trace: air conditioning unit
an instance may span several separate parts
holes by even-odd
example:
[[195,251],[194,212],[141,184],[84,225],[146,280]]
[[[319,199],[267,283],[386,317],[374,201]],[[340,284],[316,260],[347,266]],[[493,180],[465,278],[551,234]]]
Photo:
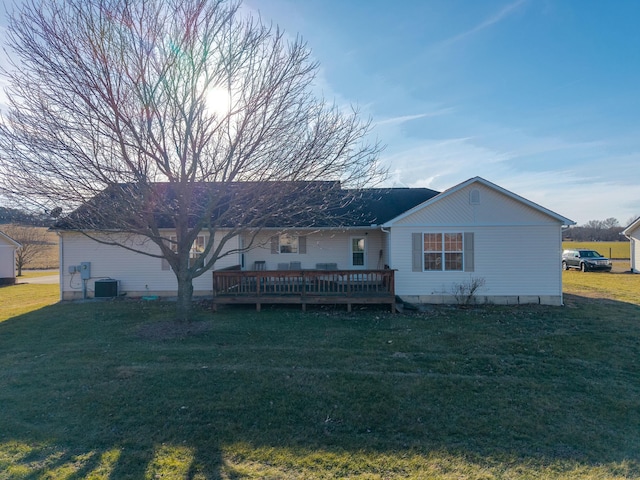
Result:
[[94,298],[103,298],[118,297],[118,287],[119,281],[112,279],[101,279],[95,281],[94,286]]

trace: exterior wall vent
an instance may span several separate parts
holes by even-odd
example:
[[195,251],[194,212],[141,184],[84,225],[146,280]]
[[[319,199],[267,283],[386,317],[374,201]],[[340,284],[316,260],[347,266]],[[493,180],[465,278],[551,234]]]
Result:
[[475,205],[480,204],[480,192],[478,189],[474,189],[470,191],[469,198],[470,204]]

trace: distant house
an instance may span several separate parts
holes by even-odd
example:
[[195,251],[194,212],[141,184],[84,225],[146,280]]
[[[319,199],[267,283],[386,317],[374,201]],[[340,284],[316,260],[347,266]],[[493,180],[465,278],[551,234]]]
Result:
[[16,261],[16,252],[21,246],[18,242],[14,240],[7,235],[0,231],[0,285],[11,285],[15,283]]
[[639,217],[621,232],[630,240],[630,267],[632,272],[636,273],[640,273],[640,217]]
[[[441,193],[429,189],[417,188],[366,189],[345,208],[357,211],[357,216],[340,212],[337,224],[310,218],[298,218],[285,224],[272,224],[235,236],[226,248],[238,252],[221,259],[213,268],[218,271],[233,267],[243,272],[291,269],[306,271],[330,269],[345,272],[393,270],[395,294],[408,302],[423,303],[454,303],[457,288],[481,280],[475,301],[505,304],[533,303],[562,305],[561,244],[562,227],[575,223],[564,217],[479,177],[474,177]],[[71,299],[94,295],[96,281],[107,278],[118,279],[119,293],[134,297],[148,295],[171,296],[176,294],[176,280],[166,261],[132,252],[120,247],[100,244],[88,238],[77,224],[70,226],[62,220],[54,227],[60,234],[61,299]],[[194,280],[194,296],[210,296],[214,293],[211,276],[203,275]],[[143,239],[131,239],[139,249],[142,245],[152,253],[160,253],[157,245]],[[204,237],[195,241],[194,256],[198,252],[197,244],[206,242]],[[84,262],[86,266],[83,279],[78,267]],[[164,232],[167,237],[172,233],[168,227]]]

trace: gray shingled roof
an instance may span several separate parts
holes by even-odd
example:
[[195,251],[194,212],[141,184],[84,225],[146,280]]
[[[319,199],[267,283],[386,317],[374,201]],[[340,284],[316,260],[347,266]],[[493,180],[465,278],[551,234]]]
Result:
[[[211,218],[221,227],[248,225],[266,211],[273,215],[259,225],[263,227],[290,228],[357,227],[383,224],[440,193],[426,188],[382,188],[350,190],[340,188],[339,182],[274,182],[268,183],[238,182],[231,184],[197,184],[192,211],[194,219],[212,197],[219,201],[219,206],[214,209]],[[116,223],[114,213],[129,209],[132,217],[146,208],[153,209],[153,214],[159,228],[173,228],[171,204],[176,196],[174,187],[167,183],[156,183],[143,195],[138,195],[139,188],[131,185],[110,186],[84,205],[57,221],[53,228],[57,230],[96,230],[123,229],[122,225]],[[274,187],[285,194],[272,195]],[[288,210],[296,211],[295,215],[289,215]],[[292,209],[288,207],[293,204],[297,205]]]

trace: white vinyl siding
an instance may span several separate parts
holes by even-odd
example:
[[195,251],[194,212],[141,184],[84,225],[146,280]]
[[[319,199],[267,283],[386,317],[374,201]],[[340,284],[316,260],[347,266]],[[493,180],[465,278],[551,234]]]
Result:
[[[394,222],[390,227],[390,267],[396,270],[396,293],[401,296],[428,300],[436,296],[444,297],[453,290],[453,286],[467,283],[476,278],[485,281],[477,295],[490,299],[506,299],[519,301],[520,297],[539,297],[557,305],[562,300],[562,277],[560,268],[561,242],[561,221],[547,214],[485,185],[473,183]],[[464,271],[443,271],[429,272],[422,269],[424,259],[415,253],[415,245],[422,240],[422,233],[462,232],[464,239]]]
[[[63,240],[61,244],[61,288],[62,298],[78,298],[82,291],[82,285],[78,274],[73,275],[68,272],[69,266],[78,265],[82,262],[91,262],[91,278],[86,286],[90,297],[93,293],[95,280],[107,278],[111,278],[119,281],[120,292],[126,292],[133,297],[147,294],[168,295],[175,295],[177,288],[177,282],[173,271],[162,269],[162,259],[133,252],[120,247],[100,244],[79,233],[73,232],[62,232]],[[205,273],[193,281],[194,293],[202,295],[210,293],[212,288],[212,278],[210,274]],[[149,240],[140,237],[128,239],[134,247],[153,253],[159,253],[159,247]],[[234,254],[221,258],[215,265],[216,270],[241,263],[239,255]],[[237,248],[238,242],[237,237],[226,244],[231,248]]]
[[[0,278],[14,278],[16,273],[15,266],[15,253],[16,247],[12,245],[0,243],[0,273]],[[0,237],[0,242],[3,240]]]
[[[431,227],[438,227],[442,230],[446,228],[462,227],[468,225],[487,225],[496,226],[546,224],[552,223],[559,224],[556,220],[529,206],[480,184],[473,184],[425,208],[421,209],[393,224],[393,226],[407,226],[412,225],[418,227],[427,225]],[[469,199],[472,190],[479,190],[479,204],[471,204]]]
[[[245,269],[252,269],[255,262],[265,262],[265,270],[276,270],[279,263],[294,262],[300,262],[302,269],[315,269],[317,264],[335,263],[338,269],[352,269],[351,238],[358,236],[365,237],[365,269],[382,269],[387,261],[387,256],[384,250],[384,235],[379,229],[373,229],[357,234],[353,231],[344,230],[296,231],[290,233],[299,236],[299,240],[304,239],[304,251],[300,243],[300,253],[278,254],[277,241],[277,236],[265,231],[256,237],[251,248],[244,254],[245,260]],[[245,245],[249,246],[250,238],[246,236]]]
[[[73,232],[62,232],[63,240],[61,244],[61,287],[62,299],[81,298],[82,285],[78,274],[73,275],[68,273],[68,266],[91,261],[91,278],[87,286],[89,297],[93,295],[94,281],[103,278],[113,278],[120,282],[120,291],[135,296],[151,294],[170,296],[176,295],[177,285],[174,273],[170,269],[162,270],[162,259],[135,253],[119,247],[100,244],[79,233]],[[244,253],[244,269],[252,269],[255,261],[264,261],[266,269],[277,269],[277,265],[286,258],[286,262],[300,262],[303,269],[315,269],[318,263],[335,263],[339,269],[351,269],[350,240],[354,232],[345,231],[295,232],[299,237],[299,253],[283,254],[271,253],[271,238],[273,234],[265,231],[256,238],[251,249]],[[374,229],[363,233],[366,237],[365,269],[382,269],[388,258],[383,250],[385,239],[381,230]],[[194,280],[194,295],[207,295],[211,293],[212,279],[211,274],[205,273]],[[232,254],[221,259],[213,266],[216,270],[241,264],[241,254]],[[138,248],[143,248],[152,253],[159,253],[159,248],[152,242],[138,237],[129,240]],[[239,237],[227,243],[229,249],[240,247]],[[250,237],[246,236],[243,240],[245,245],[249,245]]]
[[412,227],[394,227],[391,234],[392,238],[391,266],[396,270],[396,294],[401,295],[441,295],[451,290],[452,285],[466,281],[473,277],[484,278],[486,283],[481,294],[496,295],[559,295],[561,291],[560,259],[560,226],[549,225],[545,227],[538,226],[500,227],[477,227],[473,229],[473,236],[474,252],[473,257],[474,271],[447,271],[435,272],[413,271],[412,237],[415,233]]
[[640,226],[634,229],[629,235],[630,239],[630,266],[631,270],[635,273],[640,273]]

